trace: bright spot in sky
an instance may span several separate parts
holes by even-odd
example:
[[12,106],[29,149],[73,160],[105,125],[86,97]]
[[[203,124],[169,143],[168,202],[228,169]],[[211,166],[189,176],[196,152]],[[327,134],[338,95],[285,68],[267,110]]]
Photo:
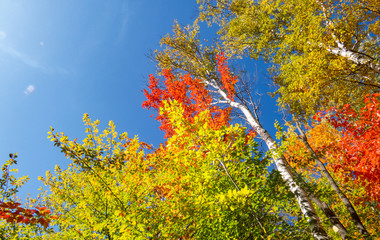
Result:
[[34,93],[35,87],[34,85],[30,85],[24,90],[24,94],[27,95],[31,94],[33,91]]
[[38,44],[40,44],[40,46],[44,46],[45,43],[42,41]]
[[0,32],[0,39],[4,39],[8,36],[7,35],[5,32],[1,31]]

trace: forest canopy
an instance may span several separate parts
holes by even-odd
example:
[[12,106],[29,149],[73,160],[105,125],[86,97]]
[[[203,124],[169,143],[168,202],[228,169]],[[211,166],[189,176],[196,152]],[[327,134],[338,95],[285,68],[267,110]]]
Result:
[[[148,85],[143,91],[145,99],[141,107],[151,111],[165,134],[165,141],[158,148],[141,141],[138,136],[131,137],[126,133],[118,133],[113,120],[102,130],[98,119],[93,121],[87,113],[83,118],[85,136],[82,141],[51,128],[47,136],[68,160],[39,178],[44,186],[37,198],[31,199],[22,207],[15,195],[28,177],[16,178],[12,172],[11,166],[17,163],[17,155],[10,155],[10,159],[2,166],[0,213],[0,238],[5,239],[348,239],[380,239],[380,55],[380,5],[379,1],[359,0],[198,0],[199,14],[191,25],[183,26],[174,21],[173,30],[160,40],[161,47],[152,53],[158,72],[149,75]],[[260,108],[264,108],[256,92],[260,91],[245,74],[249,69],[240,70],[245,61],[266,61],[270,77],[264,81],[275,86],[270,95],[277,100],[278,108],[285,113],[282,120],[270,123],[278,133],[273,136],[260,120]],[[215,39],[201,39],[201,33],[216,30]]]

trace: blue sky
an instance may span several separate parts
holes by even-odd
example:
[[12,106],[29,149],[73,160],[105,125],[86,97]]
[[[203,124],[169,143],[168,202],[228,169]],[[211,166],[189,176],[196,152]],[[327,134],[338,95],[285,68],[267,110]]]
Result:
[[[175,18],[183,25],[190,24],[197,15],[196,0],[115,0],[111,1],[91,0],[72,1],[24,0],[1,0],[0,5],[0,95],[0,157],[3,162],[8,159],[8,153],[19,152],[18,166],[20,175],[29,175],[31,179],[22,189],[22,197],[26,191],[36,195],[39,184],[37,177],[45,174],[46,169],[52,170],[56,164],[65,165],[69,162],[52,143],[47,140],[47,133],[51,125],[58,131],[62,131],[72,139],[76,138],[81,139],[84,135],[82,117],[84,113],[89,113],[92,119],[99,119],[103,125],[113,119],[119,132],[127,132],[131,136],[138,134],[141,140],[156,145],[163,140],[163,134],[158,129],[158,123],[149,116],[153,113],[141,108],[144,97],[140,90],[145,88],[149,73],[155,72],[155,65],[145,56],[149,51],[159,47],[159,39],[171,31]],[[269,109],[273,112],[273,100],[272,107],[263,109],[264,113]],[[265,71],[260,68],[259,73],[263,77]],[[273,121],[269,121],[269,126],[273,126]],[[250,65],[255,70],[256,65]],[[269,97],[264,96],[267,102]]]

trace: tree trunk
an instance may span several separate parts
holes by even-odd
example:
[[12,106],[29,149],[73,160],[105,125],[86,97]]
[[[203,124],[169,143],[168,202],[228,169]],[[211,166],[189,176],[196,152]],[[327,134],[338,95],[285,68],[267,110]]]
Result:
[[349,212],[352,219],[359,231],[365,238],[369,238],[370,235],[362,223],[361,220],[353,206],[347,197],[341,190],[331,175],[328,171],[323,163],[315,152],[309,144],[307,138],[305,134],[301,128],[299,123],[297,122],[296,121],[297,127],[301,135],[301,139],[307,148],[310,153],[311,153],[313,158],[321,170],[323,175],[327,178],[330,184],[333,189],[338,195],[346,207]]
[[[337,230],[340,235],[342,239],[346,240],[351,239],[348,235],[348,233],[345,227],[343,226],[338,217],[329,207],[326,203],[322,201],[316,196],[315,196],[313,192],[309,191],[308,191],[310,199],[322,210],[325,215],[329,220],[333,226],[334,226],[339,230]],[[296,171],[289,166],[290,169],[296,174],[297,174]]]
[[311,202],[305,190],[296,182],[294,177],[288,166],[289,165],[285,158],[278,152],[278,148],[275,143],[275,142],[268,132],[264,129],[258,121],[249,110],[247,107],[242,104],[237,102],[231,101],[223,91],[219,87],[218,93],[228,102],[230,106],[238,109],[242,112],[253,129],[259,134],[266,144],[271,152],[276,166],[280,174],[292,193],[294,194],[300,207],[301,211],[308,222],[312,233],[314,238],[320,240],[330,239],[327,234],[324,230],[320,223],[319,219]]

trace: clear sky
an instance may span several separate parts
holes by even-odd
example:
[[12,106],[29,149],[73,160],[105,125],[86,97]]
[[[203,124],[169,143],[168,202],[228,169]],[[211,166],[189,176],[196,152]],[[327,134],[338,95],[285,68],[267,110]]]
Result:
[[[156,145],[163,140],[163,134],[158,129],[158,123],[149,116],[153,113],[141,107],[144,97],[141,90],[145,88],[149,74],[155,72],[155,65],[145,56],[152,50],[159,47],[159,39],[171,31],[173,22],[176,18],[182,25],[190,24],[197,15],[196,0],[116,0],[108,1],[98,0],[62,1],[40,0],[1,0],[0,5],[0,105],[0,157],[2,163],[8,159],[8,153],[19,152],[18,166],[20,175],[29,175],[31,179],[22,189],[22,193],[29,192],[35,195],[40,184],[36,178],[44,174],[47,169],[53,170],[56,164],[67,165],[68,161],[46,137],[51,125],[58,131],[62,131],[72,139],[76,138],[81,139],[84,135],[84,127],[82,121],[83,114],[88,112],[93,120],[98,119],[102,122],[101,128],[110,120],[114,120],[118,132],[127,132],[131,136],[138,134],[141,140]],[[274,126],[271,120],[268,126]]]

